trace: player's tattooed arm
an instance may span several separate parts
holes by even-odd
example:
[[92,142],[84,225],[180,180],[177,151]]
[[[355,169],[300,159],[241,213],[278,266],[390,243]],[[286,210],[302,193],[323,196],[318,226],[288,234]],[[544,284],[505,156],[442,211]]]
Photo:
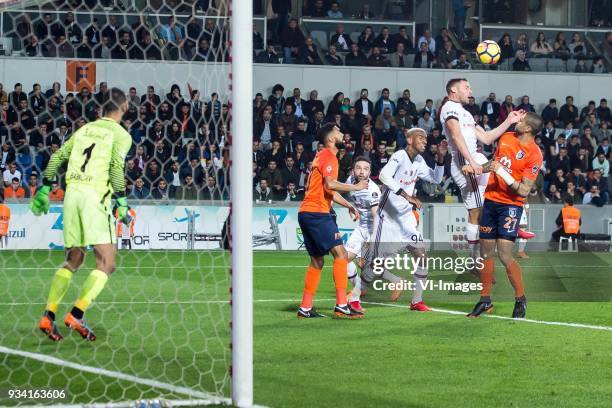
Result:
[[[498,161],[497,163],[493,158],[482,165],[482,172],[485,173],[495,171],[499,165]],[[473,174],[475,173],[474,170],[471,165],[467,164],[462,167],[462,171],[464,175]]]
[[516,181],[509,187],[515,192],[522,197],[527,197],[531,190],[535,182],[535,180],[526,178],[522,178],[521,182]]

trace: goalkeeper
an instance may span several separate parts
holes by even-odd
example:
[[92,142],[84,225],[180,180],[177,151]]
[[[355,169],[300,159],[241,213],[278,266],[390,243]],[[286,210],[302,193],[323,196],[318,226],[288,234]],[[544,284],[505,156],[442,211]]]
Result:
[[83,320],[84,313],[103,289],[109,277],[115,269],[116,241],[110,198],[115,197],[119,220],[129,223],[128,206],[125,196],[124,161],[132,143],[131,137],[120,124],[123,114],[129,109],[125,93],[119,89],[112,87],[108,101],[103,105],[103,117],[78,129],[59,150],[52,155],[43,176],[43,186],[38,189],[31,204],[31,210],[36,215],[47,214],[49,207],[49,190],[58,170],[67,160],[66,182],[67,186],[64,202],[64,245],[66,249],[66,262],[56,273],[51,283],[45,312],[38,326],[52,341],[63,340],[55,322],[58,306],[68,289],[72,276],[84,262],[86,246],[93,246],[97,266],[87,278],[73,307],[64,320],[65,325],[79,333],[85,340],[94,341],[96,336]]

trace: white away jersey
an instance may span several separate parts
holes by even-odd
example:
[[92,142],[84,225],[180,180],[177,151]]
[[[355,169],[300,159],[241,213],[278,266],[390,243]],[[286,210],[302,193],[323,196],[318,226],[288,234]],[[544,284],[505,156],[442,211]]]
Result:
[[444,173],[444,166],[435,165],[435,169],[431,169],[419,153],[412,161],[406,150],[402,149],[394,153],[387,164],[382,169],[379,176],[380,181],[386,186],[381,203],[381,210],[391,213],[405,214],[412,211],[412,205],[403,197],[397,194],[398,191],[403,190],[410,196],[414,196],[415,185],[418,179],[424,180],[438,185],[442,180]]
[[447,139],[449,144],[449,148],[454,162],[458,163],[463,161],[459,159],[460,154],[451,137],[446,122],[449,118],[454,118],[458,120],[462,135],[465,141],[468,151],[473,155],[477,149],[477,139],[475,130],[476,124],[471,113],[464,109],[460,103],[448,100],[441,109],[440,120],[443,126],[443,132]]
[[[349,200],[356,207],[360,214],[359,227],[366,227],[371,234],[374,221],[372,214],[371,208],[379,204],[381,193],[377,184],[370,179],[368,181],[368,187],[369,188],[357,191],[353,191],[349,193]],[[346,181],[347,184],[355,184],[355,179],[350,175]]]

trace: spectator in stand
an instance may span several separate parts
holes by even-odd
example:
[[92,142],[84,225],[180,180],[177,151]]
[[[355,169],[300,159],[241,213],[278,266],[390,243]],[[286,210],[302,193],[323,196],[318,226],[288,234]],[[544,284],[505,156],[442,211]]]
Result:
[[334,115],[342,113],[341,112],[341,107],[343,103],[344,98],[344,94],[341,92],[337,92],[332,99],[328,105],[326,116],[327,120],[330,121],[333,119]]
[[372,160],[372,173],[371,178],[378,181],[378,176],[383,167],[389,162],[390,156],[387,152],[387,144],[383,141],[378,142],[376,151],[370,159]]
[[345,56],[345,64],[348,66],[365,66],[367,63],[367,58],[363,52],[359,49],[359,45],[356,43],[352,43],[350,52]]
[[292,134],[296,130],[298,117],[297,119],[294,109],[294,105],[290,101],[286,101],[284,106],[284,110],[278,119],[277,124],[282,125],[287,133]]
[[308,65],[321,65],[321,61],[315,45],[311,37],[306,37],[304,44],[299,50],[298,55],[298,63]]
[[526,56],[530,51],[527,35],[526,33],[520,33],[518,37],[517,38],[515,48],[515,53],[519,51],[523,51]]
[[612,58],[612,31],[608,31],[600,46],[600,48],[604,56],[608,58]]
[[361,9],[357,17],[360,19],[365,20],[372,19],[376,16],[370,11],[370,7],[369,4],[363,4]]
[[511,95],[506,95],[504,101],[500,106],[498,120],[500,123],[504,121],[508,116],[513,111],[517,110],[517,108],[513,103],[513,99]]
[[330,45],[328,51],[325,55],[325,60],[327,65],[338,66],[340,66],[345,65],[341,56],[337,54],[336,46],[334,45]]
[[389,145],[393,145],[397,128],[397,124],[389,107],[385,106],[382,113],[376,116],[375,127],[377,136],[377,140],[381,141],[383,140]]
[[460,52],[458,57],[459,58],[452,62],[452,68],[455,69],[469,70],[473,69],[471,64],[467,59],[467,54],[463,52]]
[[380,33],[374,41],[374,46],[379,48],[381,53],[386,54],[392,52],[394,45],[391,37],[389,28],[387,26],[383,26]]
[[286,197],[284,201],[288,202],[291,201],[302,201],[304,193],[302,189],[298,189],[297,185],[293,182],[289,182],[287,185],[287,193]]
[[330,45],[334,45],[339,51],[345,52],[350,50],[353,43],[349,35],[345,33],[344,28],[344,24],[340,23],[336,25],[336,33],[332,36],[330,41]]
[[521,98],[521,104],[517,105],[517,109],[521,109],[527,112],[535,112],[535,110],[534,106],[530,103],[530,99],[529,96],[525,95]]
[[395,52],[389,55],[390,66],[395,67],[402,67],[400,68],[408,67],[407,62],[405,51],[404,44],[400,42],[397,44]]
[[[15,162],[10,162],[7,167],[3,174],[3,181],[5,187],[9,187],[14,179],[17,178],[19,184],[21,184],[22,177],[22,173],[18,170]],[[10,150],[3,148],[3,159],[5,154],[8,158]]]
[[327,12],[327,17],[337,19],[342,19],[344,14],[340,11],[338,2],[335,1],[331,3],[330,8]]
[[590,204],[594,205],[598,207],[602,207],[606,203],[604,197],[601,195],[599,187],[593,183],[590,187],[587,193],[584,195],[582,203],[584,205]]
[[200,192],[197,186],[194,182],[192,175],[186,175],[184,178],[184,184],[176,188],[175,194],[175,198],[179,200],[199,200],[200,196]]
[[501,52],[500,62],[515,57],[515,52],[510,35],[508,33],[504,33],[498,44],[499,44]]
[[276,160],[270,160],[266,168],[261,171],[260,176],[261,179],[265,179],[272,190],[273,198],[280,194],[282,195],[284,189],[282,176],[280,171],[278,168]]
[[599,170],[601,175],[602,182],[606,185],[608,180],[610,169],[610,164],[608,160],[603,152],[599,152],[592,162],[592,170]]
[[417,127],[421,128],[426,131],[426,132],[429,136],[432,132],[435,126],[435,124],[434,120],[431,115],[429,111],[423,111],[423,116],[419,118],[418,122]]
[[102,37],[108,37],[109,46],[113,46],[118,40],[118,36],[120,28],[118,24],[117,25],[117,20],[116,16],[111,14],[107,18],[107,24],[103,27],[102,32]]
[[550,98],[547,106],[543,110],[541,114],[542,118],[545,123],[551,122],[554,124],[558,121],[559,110],[557,107],[557,102],[555,98]]
[[579,116],[578,109],[573,103],[573,96],[566,96],[566,103],[560,108],[559,115],[559,120],[565,127],[568,123],[572,123],[576,126]]
[[312,90],[309,94],[309,100],[304,103],[304,114],[312,120],[314,118],[315,112],[320,111],[324,111],[325,108],[323,102],[320,100],[318,100],[318,90]]
[[64,199],[64,190],[62,189],[57,181],[53,181],[51,185],[51,190],[49,193],[49,200],[53,202],[62,202]]
[[284,63],[291,64],[295,62],[295,59],[299,57],[300,48],[305,44],[305,38],[301,31],[295,18],[290,19],[287,27],[282,31],[280,39],[283,49]]
[[439,33],[435,38],[435,43],[436,47],[434,55],[435,54],[436,55],[443,49],[444,43],[448,41],[452,43],[448,30],[446,27],[442,27],[439,32]]
[[10,183],[4,190],[4,199],[22,199],[26,197],[25,189],[21,185],[19,177],[13,177]]
[[562,202],[562,197],[561,192],[554,183],[553,185],[550,185],[547,197],[550,203],[554,204],[558,204]]
[[592,65],[590,69],[590,73],[605,74],[609,73],[604,63],[604,58],[600,56],[595,58]]
[[513,71],[530,71],[532,70],[529,64],[529,62],[526,58],[526,53],[522,50],[517,50],[516,53],[516,57],[512,65],[513,69]]
[[421,51],[422,49],[421,45],[424,43],[427,45],[427,49],[432,55],[435,54],[436,50],[436,42],[434,38],[432,38],[431,31],[427,29],[426,29],[423,34],[419,39],[417,43],[417,46]]
[[402,96],[397,101],[396,105],[398,109],[405,108],[407,116],[412,122],[414,125],[418,119],[418,115],[417,111],[416,106],[411,100],[411,94],[409,89],[405,89],[402,94]]
[[419,52],[416,54],[413,65],[414,68],[431,68],[434,61],[434,57],[433,53],[429,50],[427,42],[419,42]]
[[465,109],[473,115],[471,116],[479,115],[480,113],[480,109],[477,104],[476,106],[475,99],[472,95],[468,99],[468,104],[464,106],[464,110]]
[[157,200],[163,200],[167,201],[171,198],[174,198],[169,188],[168,183],[165,179],[160,179],[154,189],[151,192],[151,198]]
[[395,115],[396,111],[396,105],[390,98],[390,92],[388,88],[382,88],[381,95],[374,107],[375,115],[377,116],[381,114],[385,108],[390,108],[390,115]]
[[364,53],[368,53],[370,51],[374,44],[375,37],[372,26],[367,25],[364,29],[360,35],[358,39],[358,46]]
[[582,39],[581,34],[575,31],[572,35],[572,39],[568,47],[571,55],[575,57],[580,56],[585,56],[587,52],[586,46]]
[[568,179],[566,186],[566,188],[562,195],[562,198],[564,201],[570,198],[575,202],[582,202],[583,198],[581,192],[577,190],[575,185],[573,181],[569,180]]
[[267,180],[263,177],[259,182],[254,189],[253,194],[253,199],[256,203],[263,202],[268,202],[272,201],[272,190],[269,188]]
[[610,108],[609,108],[607,103],[607,99],[603,98],[602,98],[599,105],[596,109],[596,112],[597,116],[601,122],[612,122],[612,114]]
[[546,56],[553,53],[554,51],[551,45],[547,41],[543,32],[539,32],[535,40],[532,44],[530,48],[531,53],[537,56]]
[[441,68],[450,69],[452,68],[452,64],[457,58],[457,54],[453,48],[451,41],[445,41],[443,44],[443,48],[439,51],[438,51],[436,59],[439,67]]
[[206,179],[206,183],[201,192],[200,192],[202,200],[213,201],[221,201],[222,199],[215,177],[209,175]]
[[493,92],[491,92],[486,100],[482,103],[480,111],[481,116],[487,115],[491,123],[494,127],[498,121],[499,114],[500,110],[500,104],[496,100],[496,94]]
[[588,67],[587,67],[585,58],[583,56],[579,56],[577,60],[577,64],[576,64],[574,72],[577,73],[588,73]]
[[295,114],[299,118],[305,117],[305,107],[306,101],[301,98],[301,92],[300,88],[294,88],[292,96],[288,97],[286,100],[287,103],[291,103],[293,106]]
[[411,53],[412,47],[413,49],[413,44],[412,40],[408,34],[406,26],[400,26],[398,32],[392,36],[392,43],[396,45],[401,44],[400,43],[404,45],[404,49],[406,53]]
[[372,52],[370,56],[367,60],[367,64],[368,66],[379,67],[387,67],[389,66],[389,62],[385,56],[381,54],[381,51],[379,47],[375,46],[372,48]]
[[31,36],[26,45],[24,51],[27,56],[34,57],[43,57],[48,55],[49,51],[46,45],[39,42],[39,39],[35,36]]
[[311,6],[307,11],[307,15],[314,17],[328,17],[327,11],[328,11],[324,4],[324,0],[314,0],[314,2],[311,1]]
[[556,56],[563,57],[567,58],[567,57],[570,53],[570,51],[566,41],[565,36],[563,32],[558,32],[556,36],[555,40],[553,44],[553,49]]
[[548,121],[542,131],[541,136],[542,142],[548,145],[552,143],[554,144],[556,131],[554,126],[555,126],[553,121]]

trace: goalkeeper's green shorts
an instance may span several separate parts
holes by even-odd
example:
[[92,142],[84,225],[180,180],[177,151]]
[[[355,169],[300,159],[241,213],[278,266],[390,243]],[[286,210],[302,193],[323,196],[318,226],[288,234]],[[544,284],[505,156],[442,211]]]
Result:
[[65,248],[82,247],[103,244],[116,243],[116,239],[114,231],[115,226],[112,214],[110,193],[101,196],[97,190],[82,186],[75,186],[69,185],[65,194],[63,212],[63,221],[64,243]]

